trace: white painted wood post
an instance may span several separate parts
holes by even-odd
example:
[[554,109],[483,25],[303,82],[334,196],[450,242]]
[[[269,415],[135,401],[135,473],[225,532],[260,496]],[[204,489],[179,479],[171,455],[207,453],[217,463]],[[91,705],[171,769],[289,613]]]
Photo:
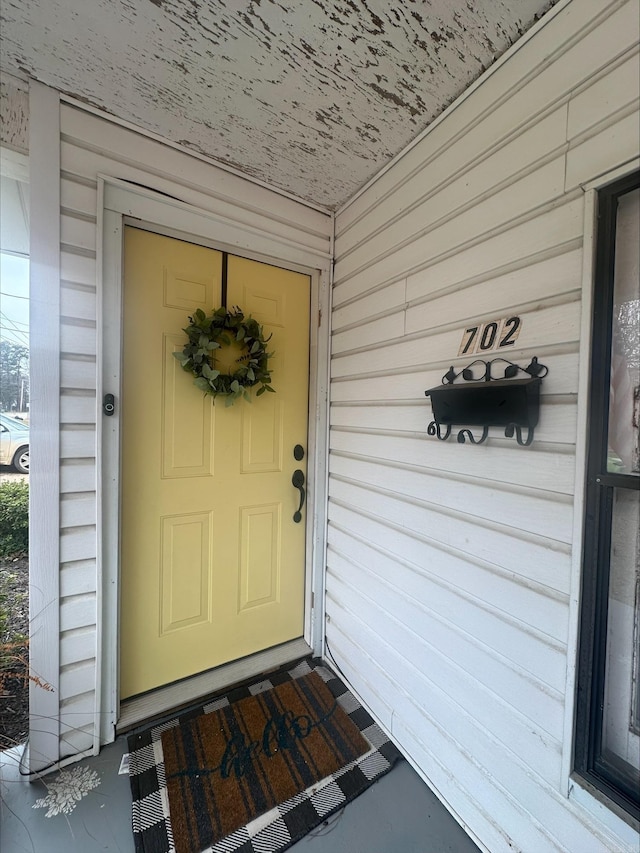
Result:
[[60,463],[59,439],[60,281],[60,177],[59,95],[56,91],[33,81],[30,87],[30,199],[31,221],[30,278],[30,380],[32,407],[30,415],[31,444],[30,509],[30,672],[51,686],[51,692],[31,681],[30,688],[29,768],[31,772],[42,770],[59,759],[59,527]]

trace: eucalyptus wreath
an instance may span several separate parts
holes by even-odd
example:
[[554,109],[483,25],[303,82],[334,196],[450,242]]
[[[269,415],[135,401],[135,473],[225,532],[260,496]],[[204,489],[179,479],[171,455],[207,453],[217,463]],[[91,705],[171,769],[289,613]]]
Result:
[[[200,308],[189,319],[189,325],[183,330],[189,338],[182,351],[173,354],[184,370],[193,374],[196,387],[215,398],[219,396],[226,397],[226,405],[232,405],[235,400],[242,397],[250,402],[249,388],[260,385],[255,396],[260,396],[266,392],[273,392],[268,362],[274,353],[267,351],[267,344],[271,337],[265,338],[262,326],[250,316],[246,317],[238,306],[230,310],[222,306],[207,316]],[[236,360],[237,368],[232,372],[224,373],[216,367],[216,352],[224,345],[229,346],[235,343],[241,348],[241,354]]]

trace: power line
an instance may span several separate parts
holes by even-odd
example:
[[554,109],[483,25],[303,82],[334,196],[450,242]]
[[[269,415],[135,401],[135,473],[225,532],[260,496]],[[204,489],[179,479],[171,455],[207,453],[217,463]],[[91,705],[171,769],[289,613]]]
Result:
[[29,301],[30,297],[26,296],[21,296],[6,292],[7,291],[0,291],[0,296],[4,297],[5,298],[20,299],[22,300]]
[[15,321],[8,317],[4,312],[0,311],[0,318],[11,324],[17,331],[22,331],[17,326],[23,326],[28,329],[28,324],[23,323],[19,321]]
[[21,322],[22,321],[13,320],[0,312],[0,317],[7,322],[11,323],[13,327],[16,331],[21,331],[28,332],[29,328],[29,324]]
[[[1,330],[17,337],[17,342],[24,344],[28,347],[29,343],[29,336],[27,332],[17,327],[15,323],[8,317],[4,313],[0,311],[0,321],[3,320],[10,325],[7,326],[0,323],[0,328]],[[21,342],[19,335],[25,340]]]
[[4,326],[0,324],[0,329],[5,332],[13,335],[20,336],[24,339],[27,344],[29,339],[29,338],[27,333],[10,327]]
[[0,318],[6,322],[10,323],[13,328],[17,331],[28,333],[29,329],[29,324],[14,320],[5,315],[0,312]]
[[0,329],[17,335],[21,335],[28,338],[28,334],[27,332],[13,327],[7,326],[0,324]]
[[0,326],[0,330],[3,334],[0,342],[5,343],[10,343],[24,348],[29,350],[29,345],[28,341],[23,340],[17,337],[12,339],[11,335],[15,335],[19,334],[12,330],[7,330]]

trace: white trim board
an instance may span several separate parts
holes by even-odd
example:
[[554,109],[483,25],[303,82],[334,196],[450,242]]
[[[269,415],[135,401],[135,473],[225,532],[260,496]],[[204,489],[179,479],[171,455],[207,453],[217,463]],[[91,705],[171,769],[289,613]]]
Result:
[[30,181],[31,237],[30,274],[30,374],[31,395],[30,446],[32,465],[30,479],[30,519],[37,519],[37,524],[30,524],[30,565],[29,588],[30,614],[30,670],[51,686],[50,692],[30,681],[30,725],[28,762],[30,772],[43,771],[56,763],[60,756],[60,656],[59,652],[60,610],[60,370],[58,355],[60,351],[60,121],[58,92],[34,81],[30,89]]
[[[98,176],[98,190],[102,203],[102,228],[99,234],[100,280],[98,285],[99,335],[97,401],[99,405],[105,392],[116,395],[116,414],[98,426],[102,439],[98,447],[98,476],[101,486],[98,515],[98,574],[101,584],[98,594],[98,641],[102,650],[98,664],[98,680],[101,698],[98,710],[101,743],[112,742],[119,719],[118,673],[118,623],[120,436],[118,402],[121,396],[122,241],[126,222],[142,228],[231,251],[239,255],[304,272],[312,277],[311,314],[307,515],[307,550],[304,645],[318,655],[321,651],[323,618],[322,614],[326,503],[326,462],[322,454],[327,442],[328,422],[328,337],[324,328],[321,335],[317,318],[329,316],[330,257],[288,239],[226,222],[222,217],[125,182],[105,176]],[[215,689],[225,686],[216,682]]]
[[[154,225],[181,231],[183,235],[192,235],[216,246],[225,245],[238,254],[254,257],[258,253],[277,260],[285,265],[289,263],[300,264],[307,270],[316,262],[328,265],[326,252],[290,238],[268,232],[256,226],[228,220],[224,215],[202,210],[177,199],[167,198],[161,194],[120,180],[99,175],[97,179],[105,181],[105,209],[109,209]],[[177,229],[175,222],[181,223]]]

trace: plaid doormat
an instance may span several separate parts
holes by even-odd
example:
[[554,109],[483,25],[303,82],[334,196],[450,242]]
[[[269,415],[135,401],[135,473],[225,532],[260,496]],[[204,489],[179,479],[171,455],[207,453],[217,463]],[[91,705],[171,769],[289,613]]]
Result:
[[356,699],[320,659],[307,659],[297,664],[291,669],[270,673],[267,679],[258,680],[233,690],[195,710],[130,736],[128,741],[130,756],[130,779],[133,797],[132,821],[136,853],[175,853],[162,746],[162,733],[181,724],[187,719],[216,711],[248,696],[255,695],[314,671],[318,673],[340,705],[371,746],[370,750],[334,773],[284,802],[207,848],[205,853],[280,853],[361,793],[378,778],[388,771],[400,756],[399,752]]

